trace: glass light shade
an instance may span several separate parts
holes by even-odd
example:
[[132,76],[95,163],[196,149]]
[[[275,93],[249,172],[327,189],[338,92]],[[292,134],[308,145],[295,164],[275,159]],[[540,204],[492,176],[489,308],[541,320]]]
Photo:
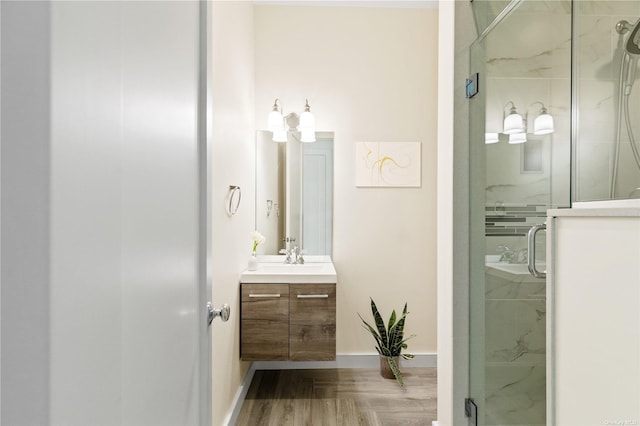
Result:
[[276,110],[272,110],[269,114],[268,119],[268,123],[267,127],[269,131],[275,132],[280,130],[284,130],[284,124],[282,114]]
[[499,141],[499,134],[497,133],[485,133],[485,143],[488,144],[498,143]]
[[288,140],[287,133],[283,128],[280,129],[275,131],[273,131],[273,141],[278,142],[287,142]]
[[300,116],[298,128],[301,131],[309,130],[315,132],[315,119],[314,115],[310,112],[308,111],[304,111]]
[[542,135],[549,134],[554,132],[554,122],[553,117],[549,114],[545,113],[540,115],[535,119],[534,124],[534,135]]
[[520,133],[513,133],[509,135],[509,144],[519,144],[527,142],[527,137],[526,133],[522,132]]
[[311,130],[302,130],[301,133],[301,142],[306,142],[304,143],[312,142],[316,142],[315,133],[315,131]]
[[524,129],[524,125],[523,118],[520,114],[516,113],[510,113],[504,120],[504,127],[503,132],[510,135],[517,133],[522,133]]

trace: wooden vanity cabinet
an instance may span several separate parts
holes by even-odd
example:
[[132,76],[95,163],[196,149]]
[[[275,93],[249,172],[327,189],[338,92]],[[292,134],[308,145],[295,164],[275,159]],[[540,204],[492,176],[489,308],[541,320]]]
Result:
[[242,283],[241,288],[241,358],[248,361],[259,360],[324,361],[336,359],[336,284],[250,284]]
[[242,360],[288,360],[289,356],[289,284],[241,284],[241,323],[240,327],[241,355]]
[[289,307],[290,311],[289,318],[289,359],[295,361],[326,360],[335,360],[336,332],[336,297],[334,284],[291,284],[289,292]]

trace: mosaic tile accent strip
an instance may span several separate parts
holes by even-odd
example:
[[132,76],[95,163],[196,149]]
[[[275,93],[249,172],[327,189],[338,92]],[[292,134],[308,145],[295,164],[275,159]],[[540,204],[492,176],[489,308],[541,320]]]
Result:
[[553,208],[553,206],[545,205],[502,205],[498,206],[489,206],[485,207],[485,236],[526,236],[530,228],[534,225],[545,221],[547,209]]

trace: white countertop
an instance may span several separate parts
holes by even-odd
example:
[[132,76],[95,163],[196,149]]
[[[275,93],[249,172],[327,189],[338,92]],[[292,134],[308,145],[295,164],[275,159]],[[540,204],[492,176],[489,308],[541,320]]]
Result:
[[548,209],[547,213],[547,217],[567,217],[571,216],[576,217],[640,217],[640,208],[621,207],[599,208],[589,208]]
[[[258,254],[256,257],[259,263],[277,263],[284,264],[285,255],[268,255]],[[332,263],[332,258],[328,255],[304,255],[305,263]]]
[[616,199],[612,200],[589,201],[583,202],[573,202],[572,207],[576,209],[607,208],[635,208],[640,209],[640,199]]
[[550,209],[546,212],[548,217],[565,217],[569,216],[580,217],[635,217],[640,216],[640,199],[620,199],[618,200],[609,200],[582,202],[573,202],[572,208],[556,209]]
[[258,256],[258,268],[254,271],[245,271],[240,275],[240,283],[281,283],[302,284],[306,283],[310,284],[321,283],[337,283],[337,274],[333,264],[329,256],[306,256],[304,264],[284,264],[284,256]]

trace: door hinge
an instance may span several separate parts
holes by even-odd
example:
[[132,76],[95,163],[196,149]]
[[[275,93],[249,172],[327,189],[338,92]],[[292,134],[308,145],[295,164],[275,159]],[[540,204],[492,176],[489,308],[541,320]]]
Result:
[[476,73],[471,76],[465,80],[465,95],[468,99],[473,97],[478,93],[479,89],[479,73]]
[[465,416],[470,419],[469,420],[469,424],[473,426],[477,426],[477,406],[474,401],[470,398],[466,398],[464,402],[465,408]]

